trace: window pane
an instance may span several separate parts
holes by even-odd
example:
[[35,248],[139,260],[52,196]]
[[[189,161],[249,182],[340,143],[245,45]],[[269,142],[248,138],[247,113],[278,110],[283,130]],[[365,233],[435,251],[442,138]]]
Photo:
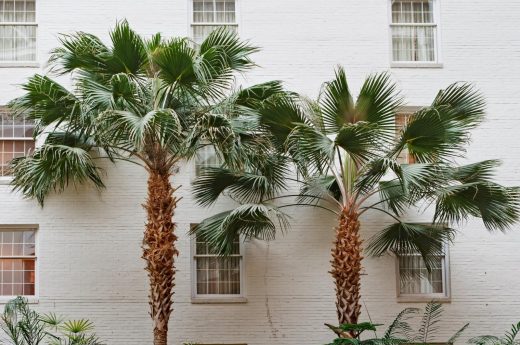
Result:
[[0,261],[0,295],[6,296],[21,295],[30,296],[34,295],[35,287],[35,259],[6,259],[2,258]]
[[34,151],[35,144],[32,138],[34,127],[34,123],[21,117],[14,118],[8,111],[6,108],[0,107],[0,176],[4,176],[9,175],[9,163],[13,158],[22,157]]
[[241,264],[240,248],[239,237],[233,244],[232,255],[238,256],[226,257],[220,257],[205,243],[197,239],[196,246],[197,254],[202,256],[195,256],[196,264],[196,286],[197,294],[218,295],[236,295],[240,294],[240,284],[241,274],[240,270]]
[[394,26],[392,29],[392,39],[393,61],[424,61],[428,62],[435,61],[435,38],[436,28],[429,26]]
[[442,256],[436,257],[431,272],[428,272],[421,256],[417,255],[409,255],[399,257],[400,287],[400,294],[424,294],[443,293],[443,269],[444,259]]
[[406,0],[400,1],[393,1],[392,6],[392,22],[397,24],[402,23],[433,23],[433,19],[432,10],[433,8],[431,0],[412,0],[414,1]]

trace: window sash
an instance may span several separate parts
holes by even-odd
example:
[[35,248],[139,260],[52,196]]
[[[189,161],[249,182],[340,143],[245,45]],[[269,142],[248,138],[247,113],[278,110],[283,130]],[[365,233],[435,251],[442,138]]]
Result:
[[[28,228],[17,228],[15,229],[5,228],[0,231],[0,298],[11,298],[15,296],[21,295],[29,297],[35,297],[37,289],[37,265],[36,230]],[[23,254],[19,255],[20,251]]]
[[37,38],[36,1],[32,0],[0,0],[0,63],[33,63],[37,61]]
[[212,300],[241,298],[244,296],[244,266],[243,245],[237,238],[235,252],[225,257],[220,256],[211,250],[205,241],[200,241],[194,235],[191,242],[192,258],[192,297]]
[[[448,282],[448,259],[446,254],[435,256],[440,259],[440,267],[437,268],[437,273],[440,273],[441,291],[435,291],[434,283],[439,283],[439,281],[431,281],[430,279],[434,273],[433,269],[431,273],[428,273],[425,267],[420,254],[407,254],[397,256],[397,270],[398,276],[397,287],[398,297],[424,297],[429,298],[433,297],[444,298],[449,297]],[[421,260],[414,263],[415,267],[402,267],[401,264],[403,258],[416,258]],[[421,275],[416,275],[409,277],[404,276],[404,271],[409,269],[422,270]],[[415,285],[419,291],[406,291],[406,285],[407,283],[409,288]],[[430,289],[433,291],[425,291]]]

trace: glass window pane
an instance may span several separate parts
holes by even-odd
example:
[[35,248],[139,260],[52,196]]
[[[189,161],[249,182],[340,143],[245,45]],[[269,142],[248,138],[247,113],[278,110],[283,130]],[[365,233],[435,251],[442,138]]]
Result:
[[409,255],[399,257],[400,287],[400,294],[422,294],[443,293],[443,270],[444,258],[441,256],[436,257],[430,272],[427,270],[423,260],[420,255]]

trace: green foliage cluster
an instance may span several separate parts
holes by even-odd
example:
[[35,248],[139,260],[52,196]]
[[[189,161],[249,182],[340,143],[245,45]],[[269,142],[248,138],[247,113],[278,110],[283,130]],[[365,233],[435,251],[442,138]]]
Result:
[[65,320],[61,317],[53,313],[45,314],[41,314],[31,309],[26,298],[21,297],[17,297],[6,304],[4,311],[0,316],[0,327],[6,335],[6,339],[0,344],[14,345],[104,345],[93,331],[93,326],[92,322],[86,319],[76,320]]

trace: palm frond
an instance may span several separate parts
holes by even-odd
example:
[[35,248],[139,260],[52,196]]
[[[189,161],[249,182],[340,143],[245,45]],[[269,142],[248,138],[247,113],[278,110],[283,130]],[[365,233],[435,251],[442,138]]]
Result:
[[341,66],[336,68],[335,73],[335,78],[331,81],[324,84],[324,90],[320,97],[319,102],[321,109],[321,114],[324,126],[327,134],[339,132],[342,127],[348,123],[355,123],[356,121],[355,105],[347,81],[345,70]]
[[406,341],[412,341],[412,328],[408,322],[410,319],[418,314],[419,310],[418,308],[405,308],[399,313],[387,329],[384,334],[383,339],[406,339]]
[[360,91],[356,104],[357,121],[366,121],[373,124],[377,124],[378,131],[378,135],[389,141],[395,136],[395,131],[393,126],[397,109],[402,105],[403,100],[396,90],[396,85],[392,82],[388,73],[380,73],[369,76],[365,81]]
[[77,115],[80,111],[79,100],[63,86],[46,76],[36,74],[28,80],[29,81],[21,86],[26,93],[22,96],[10,102],[10,107],[17,116],[25,116],[30,119],[35,120],[36,124],[36,128],[35,135],[40,134],[45,127],[53,123],[58,124],[64,121],[69,121],[73,115]]
[[430,334],[435,333],[439,330],[439,324],[443,311],[442,304],[437,302],[432,301],[427,304],[425,308],[416,340],[423,343],[428,343]]
[[454,229],[438,224],[407,223],[399,222],[388,226],[378,234],[374,235],[369,241],[369,245],[367,247],[367,251],[370,255],[378,257],[390,252],[400,255],[420,254],[424,261],[426,267],[429,271],[436,264],[435,257],[444,254],[444,245],[448,242],[452,241],[455,231]]
[[518,221],[520,214],[520,189],[516,187],[504,187],[492,182],[469,182],[469,183],[450,185],[442,188],[437,191],[437,199],[434,219],[439,222],[460,223],[464,221],[470,216],[482,219],[487,229],[492,230],[506,230]]
[[471,84],[465,83],[454,83],[445,89],[440,91],[437,95],[432,105],[443,119],[454,121],[466,129],[473,129],[483,121],[485,114],[485,100],[481,93],[474,88]]
[[100,168],[96,166],[89,153],[86,148],[62,145],[46,144],[39,148],[30,156],[14,159],[11,164],[14,177],[11,183],[14,190],[19,191],[26,197],[36,198],[42,206],[45,196],[52,192],[61,192],[70,184],[82,184],[88,181],[98,188],[104,188],[100,173]]
[[335,139],[335,143],[344,150],[345,150],[352,159],[360,164],[368,161],[376,156],[377,149],[379,150],[381,142],[380,143],[379,131],[376,125],[363,121],[359,121],[353,124],[346,124],[340,129]]
[[275,238],[277,226],[282,232],[289,228],[288,216],[274,206],[259,204],[244,204],[233,210],[223,212],[208,218],[191,229],[191,233],[201,237],[206,241],[219,253],[223,255],[231,253],[233,248],[233,243],[237,237],[241,235],[247,240],[253,239],[272,240]]
[[471,324],[467,323],[464,326],[456,332],[447,342],[449,344],[454,344],[455,342],[463,333],[469,326]]
[[125,20],[118,23],[110,34],[110,37],[113,45],[109,55],[106,60],[107,68],[112,74],[117,74],[122,73],[135,76],[143,73],[148,63],[148,57],[145,44],[143,40],[135,31],[131,29],[127,21]]

